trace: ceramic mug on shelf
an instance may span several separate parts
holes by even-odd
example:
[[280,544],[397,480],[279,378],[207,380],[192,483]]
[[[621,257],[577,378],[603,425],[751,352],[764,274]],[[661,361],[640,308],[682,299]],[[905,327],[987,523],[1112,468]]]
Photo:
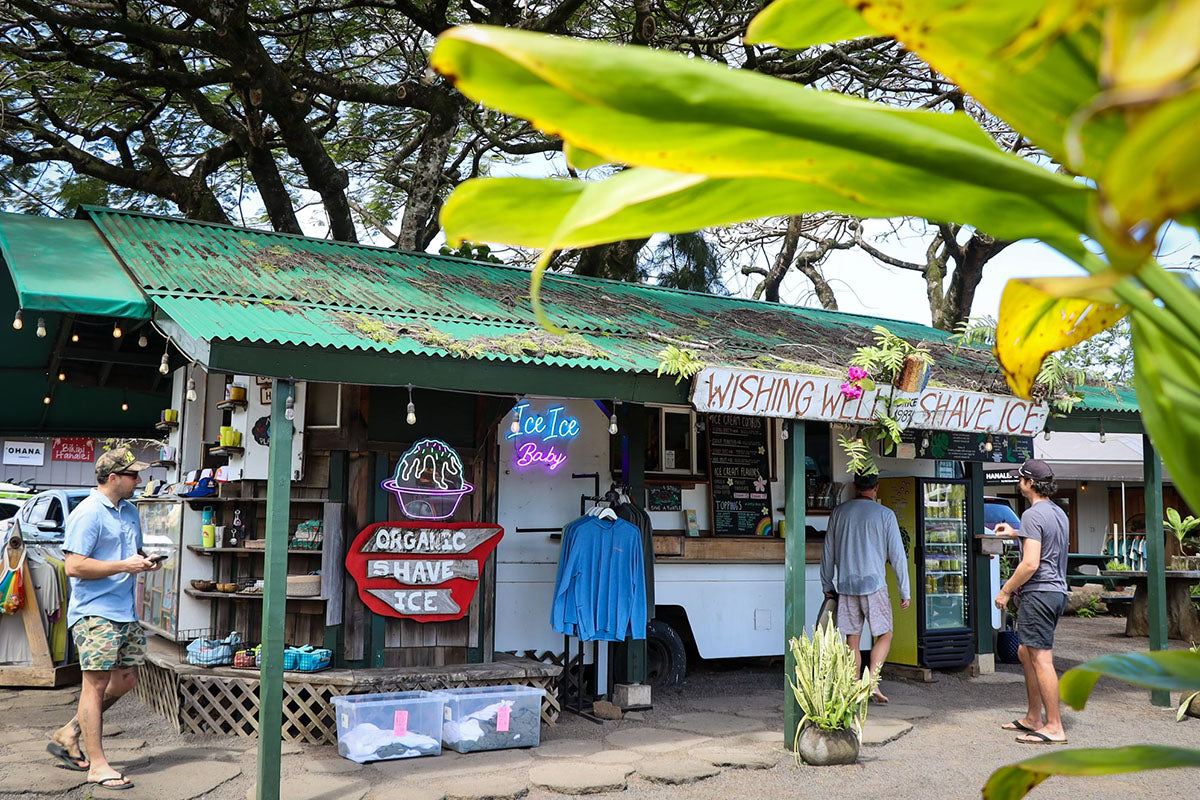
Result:
[[246,387],[235,384],[231,384],[227,386],[227,399],[238,401],[242,401],[246,399]]
[[221,426],[219,430],[219,440],[220,446],[232,446],[232,437],[233,429],[229,426]]
[[212,548],[216,546],[216,526],[211,524],[202,525],[202,546],[206,548]]

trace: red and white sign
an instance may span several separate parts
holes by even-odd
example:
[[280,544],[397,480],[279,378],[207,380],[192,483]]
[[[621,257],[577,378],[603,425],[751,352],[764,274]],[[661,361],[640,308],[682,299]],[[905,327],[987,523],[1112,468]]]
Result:
[[367,526],[354,540],[346,556],[346,568],[358,586],[360,599],[374,612],[382,615],[431,622],[457,620],[465,616],[476,591],[484,563],[495,549],[504,533],[499,525],[476,523],[384,522]]
[[55,461],[67,461],[90,462],[95,461],[94,440],[90,438],[76,437],[55,437],[52,442],[51,458]]
[[[875,408],[885,409],[884,398],[892,391],[890,386],[879,386],[875,391],[863,391],[859,398],[847,398],[840,391],[843,379],[788,373],[717,368],[706,368],[696,375],[692,391],[692,404],[698,411],[781,418],[823,420],[855,425],[869,424],[875,419]],[[952,389],[929,387],[919,393],[894,392],[892,416],[905,428],[1031,436],[1043,430],[1049,414],[1049,405],[1018,398]],[[897,399],[910,399],[909,403],[895,404]]]

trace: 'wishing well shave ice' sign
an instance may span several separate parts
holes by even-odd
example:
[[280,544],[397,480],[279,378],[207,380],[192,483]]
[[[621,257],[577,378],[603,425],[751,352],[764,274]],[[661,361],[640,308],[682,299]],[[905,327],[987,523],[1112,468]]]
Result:
[[496,525],[473,523],[384,522],[368,526],[355,539],[346,557],[347,570],[358,586],[360,599],[377,614],[431,622],[460,619],[465,615],[474,596],[484,563],[503,536],[503,529]]
[[[841,393],[842,379],[789,373],[715,368],[706,368],[696,375],[692,391],[692,404],[698,411],[781,418],[822,420],[852,424],[869,424],[874,419],[876,407],[883,408],[883,398],[892,388],[884,384],[853,399]],[[1034,435],[1043,429],[1049,414],[1048,405],[1018,398],[952,389],[928,387],[920,392],[895,392],[894,399],[908,398],[911,402],[894,407],[892,414],[904,428],[977,432],[1027,436]]]

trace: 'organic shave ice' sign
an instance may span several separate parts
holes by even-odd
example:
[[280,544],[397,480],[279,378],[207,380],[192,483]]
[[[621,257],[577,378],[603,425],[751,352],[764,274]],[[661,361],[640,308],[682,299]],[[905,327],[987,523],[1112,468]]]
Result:
[[543,413],[534,413],[527,401],[521,401],[514,407],[513,414],[517,430],[508,430],[505,439],[513,442],[513,465],[520,469],[541,466],[552,472],[556,471],[567,461],[566,444],[580,433],[581,426],[577,418],[566,415],[564,405],[551,406]]
[[[692,404],[698,411],[783,418],[823,420],[853,424],[870,424],[875,418],[876,407],[881,408],[892,387],[880,384],[876,390],[862,392],[859,397],[848,397],[841,392],[842,379],[790,373],[717,368],[706,368],[696,375],[692,391]],[[928,386],[919,392],[895,392],[893,399],[907,399],[906,403],[894,406],[892,414],[903,428],[1031,436],[1043,430],[1049,415],[1049,405],[1012,397]]]
[[419,441],[403,454],[397,464],[393,478],[382,482],[381,487],[395,495],[404,514],[410,518],[424,520],[442,520],[453,516],[461,499],[473,490],[473,486],[465,481],[462,461],[454,450],[444,442],[434,439],[425,439]]
[[503,536],[503,529],[497,525],[474,523],[383,522],[368,526],[354,540],[346,557],[347,570],[358,586],[359,596],[368,607],[378,614],[427,622],[457,620],[465,615],[475,594],[484,564]]

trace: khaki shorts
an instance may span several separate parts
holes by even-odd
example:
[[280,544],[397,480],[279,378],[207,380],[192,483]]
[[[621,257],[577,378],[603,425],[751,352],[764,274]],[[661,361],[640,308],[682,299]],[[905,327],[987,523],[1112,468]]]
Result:
[[144,663],[146,650],[146,637],[139,622],[114,622],[98,616],[85,616],[78,620],[71,629],[74,644],[79,656],[80,669],[86,671],[109,671],[135,667]]
[[861,635],[863,627],[864,618],[869,621],[872,636],[877,637],[891,631],[893,627],[892,607],[887,587],[868,595],[838,595],[837,627],[845,635]]

